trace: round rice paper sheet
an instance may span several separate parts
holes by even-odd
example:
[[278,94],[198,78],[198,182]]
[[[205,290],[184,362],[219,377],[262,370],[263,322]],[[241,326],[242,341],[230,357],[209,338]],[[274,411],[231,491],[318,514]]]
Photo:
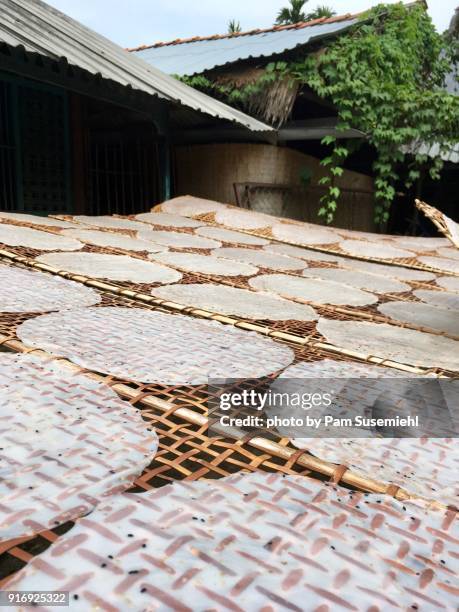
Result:
[[301,270],[308,266],[303,260],[295,259],[291,257],[269,253],[263,250],[258,250],[242,248],[235,248],[227,247],[214,250],[212,254],[217,257],[237,261],[243,263],[247,263],[267,269],[278,270]]
[[318,317],[316,313],[310,306],[295,303],[273,295],[259,293],[243,289],[220,285],[206,284],[183,284],[153,289],[151,294],[162,299],[174,301],[181,304],[221,314],[251,319],[281,321],[287,320],[308,321],[315,321]]
[[182,481],[140,494],[122,494],[113,497],[79,522],[38,557],[31,560],[9,583],[9,588],[26,591],[69,591],[71,611],[84,612],[97,607],[112,612],[148,610],[172,610],[183,612],[198,610],[231,610],[235,612],[250,610],[362,610],[437,609],[454,610],[457,604],[459,540],[458,524],[453,512],[435,510],[420,502],[399,502],[389,497],[355,492],[305,477],[260,472],[237,474],[215,481]]
[[418,331],[385,324],[378,324],[370,322],[348,321],[336,321],[323,318],[318,320],[317,329],[331,344],[344,348],[349,348],[365,355],[370,355],[405,364],[428,368],[440,368],[455,371],[459,371],[459,343],[452,339]]
[[160,244],[164,246],[179,249],[185,248],[200,249],[212,249],[221,246],[220,242],[192,234],[181,232],[154,230],[147,230],[138,231],[138,237],[143,240],[150,241]]
[[456,260],[438,257],[430,256],[422,256],[417,258],[419,262],[433,268],[441,270],[445,272],[449,272],[459,274],[459,264]]
[[106,497],[126,489],[151,461],[157,449],[158,442],[156,434],[148,429],[139,412],[127,402],[123,401],[109,388],[81,374],[76,374],[60,365],[29,355],[1,354],[0,359],[0,457],[1,461],[0,496],[0,541],[34,534],[54,527],[88,513]]
[[436,279],[436,284],[445,289],[452,292],[459,292],[459,277],[452,277],[446,276],[444,277],[440,277]]
[[[456,317],[459,310],[459,296],[453,292],[429,290],[416,290],[412,292],[417,298],[433,306],[456,311]],[[453,316],[451,312],[449,316]]]
[[295,446],[307,450],[318,458],[340,465],[345,465],[356,474],[399,486],[418,496],[456,507],[459,494],[459,486],[457,480],[457,468],[459,460],[457,449],[457,440],[438,438],[317,438],[308,439],[303,437],[292,441]]
[[49,232],[42,231],[31,228],[5,224],[0,224],[0,242],[9,246],[19,246],[34,249],[48,251],[66,250],[71,251],[75,251],[83,248],[84,244],[72,238]]
[[258,268],[247,264],[231,261],[211,255],[206,255],[191,253],[170,252],[150,256],[151,259],[179,269],[185,271],[193,273],[223,276],[231,277],[238,276],[252,276],[258,272]]
[[56,315],[44,315],[27,321],[18,327],[17,335],[26,345],[41,348],[54,355],[62,356],[85,368],[133,381],[169,385],[199,385],[208,383],[208,379],[245,378],[258,378],[274,373],[290,364],[294,358],[293,350],[255,333],[250,333],[213,321],[206,321],[182,315],[173,315],[144,309],[108,307],[104,308],[91,308],[63,312]]
[[216,211],[215,220],[218,223],[231,228],[239,229],[252,230],[270,227],[276,219],[274,217],[253,211],[236,208],[229,208],[227,209]]
[[[364,438],[360,436],[353,438],[315,436],[306,438],[295,438],[291,441],[296,446],[307,450],[316,456],[324,460],[347,466],[355,473],[400,486],[415,494],[428,499],[435,499],[447,505],[456,505],[459,488],[457,481],[457,467],[459,460],[459,454],[455,440],[438,438]],[[336,379],[343,379],[343,387],[350,384],[348,379],[363,379],[362,382],[352,381],[355,387],[361,386],[360,393],[368,406],[388,389],[385,380],[395,378],[402,379],[419,378],[415,375],[376,365],[353,363],[345,363],[327,359],[311,363],[303,362],[287,367],[278,378],[289,379],[288,393],[292,393],[289,387],[305,379],[315,379],[314,392],[319,391],[321,378],[324,382],[322,392],[329,392],[331,383],[333,383],[334,394],[338,394],[340,389]],[[381,379],[382,383],[380,387],[375,379]],[[282,391],[288,391],[283,384]]]
[[351,230],[340,228],[335,228],[335,231],[345,238],[350,240],[359,239],[372,242],[380,242],[392,238],[393,236],[385,234],[381,234],[373,232],[368,232],[355,230]]
[[205,224],[201,222],[187,218],[178,214],[165,213],[159,212],[157,213],[151,212],[142,213],[135,216],[136,219],[145,223],[166,227],[189,228],[197,228]]
[[381,259],[388,259],[411,258],[415,256],[413,252],[394,247],[388,244],[378,243],[373,243],[361,240],[346,240],[338,243],[342,250],[354,256]]
[[[387,378],[406,378],[406,374],[393,369],[368,364],[339,362],[334,360],[327,359],[313,362],[301,362],[288,367],[271,383],[270,389],[273,394],[277,393],[300,397],[304,395],[305,389],[304,379],[314,379],[312,391],[316,394],[329,394],[333,395],[332,413],[335,418],[348,418],[356,414],[373,414],[375,403],[381,396],[386,397],[388,391]],[[308,435],[308,439],[328,437],[341,438],[343,431],[341,427],[332,424],[322,425],[320,429],[308,428],[282,422],[276,428],[282,437],[297,439],[301,433]],[[292,404],[287,408],[271,402],[269,396],[264,409],[268,417],[304,419],[304,407],[300,404]],[[350,436],[354,433],[357,438],[369,434],[364,428],[346,428],[346,433]],[[314,418],[331,412],[322,407],[316,408],[311,406],[309,411]],[[382,377],[381,383],[374,380]]]
[[444,248],[442,248],[438,249],[438,254],[442,257],[448,258],[449,259],[453,259],[457,261],[459,261],[459,248],[456,248],[452,246]]
[[427,304],[398,301],[384,303],[378,306],[378,310],[384,315],[396,321],[404,323],[409,323],[413,325],[442,332],[448,335],[459,336],[459,316],[454,316],[451,310]]
[[304,248],[285,244],[276,244],[272,243],[263,248],[267,251],[273,253],[301,259],[308,261],[316,261],[337,263],[345,260],[345,258],[317,251],[311,251]]
[[368,272],[337,268],[311,268],[303,271],[303,276],[310,278],[319,278],[323,280],[328,280],[346,284],[361,289],[383,294],[386,293],[393,293],[411,291],[411,287],[404,283],[395,279],[386,277]]
[[340,238],[336,233],[318,226],[312,227],[306,227],[283,223],[276,223],[272,228],[272,234],[277,239],[299,244],[310,245],[331,244],[339,242]]
[[75,274],[80,274],[92,278],[101,278],[115,281],[145,284],[159,283],[164,284],[178,282],[183,277],[180,273],[167,267],[151,262],[123,255],[117,255],[93,253],[67,253],[63,252],[43,255],[36,258],[37,261],[50,265],[57,269],[66,271]]
[[157,253],[167,250],[164,246],[150,242],[145,241],[118,233],[94,230],[79,229],[64,230],[62,234],[79,240],[85,243],[102,247],[106,247],[118,249],[123,249],[128,251]]
[[440,247],[448,246],[449,242],[446,238],[416,237],[404,236],[393,236],[392,241],[400,247],[419,252],[425,252],[432,251]]
[[128,230],[135,231],[140,230],[146,226],[140,222],[128,219],[102,215],[103,216],[93,216],[79,215],[72,218],[80,224],[102,228],[118,230]]
[[364,271],[403,281],[430,281],[435,279],[435,274],[430,272],[410,268],[406,268],[398,266],[375,263],[353,259],[347,259],[341,258],[340,262],[342,266],[351,269]]
[[224,204],[211,200],[190,196],[180,196],[162,203],[161,208],[162,212],[176,214],[191,217],[198,215],[213,213],[219,210],[224,210],[228,208],[228,206]]
[[50,227],[61,228],[70,228],[79,227],[75,224],[67,221],[37,215],[0,211],[0,218],[10,220]]
[[202,227],[196,230],[196,233],[202,236],[224,242],[256,246],[268,245],[269,241],[263,238],[239,232],[218,227]]
[[55,276],[48,275],[40,272],[0,265],[0,312],[45,312],[90,306],[100,303],[101,299],[98,293],[92,289],[81,284]]
[[276,294],[286,298],[297,299],[320,304],[359,306],[365,306],[378,302],[378,298],[372,294],[340,283],[318,279],[310,279],[280,274],[273,274],[269,275],[262,275],[249,279],[249,285],[253,288],[259,291],[263,291]]

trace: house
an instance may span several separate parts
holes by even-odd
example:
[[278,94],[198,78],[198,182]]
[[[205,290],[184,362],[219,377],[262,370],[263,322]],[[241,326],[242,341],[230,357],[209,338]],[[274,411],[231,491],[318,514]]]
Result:
[[170,152],[175,134],[191,127],[196,130],[221,129],[251,134],[248,138],[269,140],[273,128],[179,82],[98,34],[39,0],[0,0],[0,210],[46,213],[125,214],[150,209],[152,204],[169,197],[171,185]]
[[[363,19],[361,14],[347,14],[307,22],[237,33],[185,39],[140,46],[131,50],[136,56],[155,66],[192,84],[209,83],[209,94],[223,98],[224,88],[230,84],[239,88],[254,86],[254,92],[244,100],[244,110],[277,129],[277,147],[267,144],[259,145],[242,141],[221,143],[209,141],[210,133],[202,133],[200,146],[182,139],[182,146],[176,149],[176,194],[191,193],[198,196],[250,206],[259,210],[307,221],[316,221],[320,198],[326,190],[317,183],[325,173],[318,161],[330,153],[321,143],[323,137],[329,135],[344,139],[360,139],[364,143],[347,163],[345,173],[334,180],[342,193],[334,224],[340,227],[370,231],[376,229],[373,220],[374,201],[372,175],[375,152],[365,141],[367,136],[358,130],[337,131],[337,110],[330,103],[319,97],[311,89],[287,78],[273,80],[257,90],[257,82],[277,62],[287,63],[308,53],[318,52],[331,40],[345,33]],[[415,197],[424,197],[435,202],[453,217],[451,189],[424,176],[424,182],[400,197],[389,230],[395,233],[410,231],[407,220],[413,214]],[[457,184],[457,155],[453,152],[446,160],[445,175],[452,184]],[[449,92],[457,81],[452,77],[448,81]],[[426,153],[435,153],[435,147]]]

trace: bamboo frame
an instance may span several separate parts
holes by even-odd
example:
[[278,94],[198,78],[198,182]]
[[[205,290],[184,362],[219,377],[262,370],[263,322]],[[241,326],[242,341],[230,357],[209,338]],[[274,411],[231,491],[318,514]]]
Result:
[[[287,244],[319,252],[338,255],[352,259],[401,267],[431,272],[438,274],[444,275],[445,271],[418,262],[415,257],[411,258],[406,258],[395,261],[392,259],[378,259],[362,256],[351,255],[341,249],[336,245],[321,246],[313,245],[306,245],[299,242],[293,241],[282,240],[274,236],[271,230],[271,226],[267,226],[257,230],[249,230],[238,228],[237,231],[243,233],[269,239],[279,243]],[[234,230],[234,228],[230,228],[216,222],[215,219],[215,213],[210,213],[206,214],[200,214],[191,216],[191,218],[202,221],[215,227]],[[165,212],[160,204],[152,208],[152,212]],[[459,276],[459,274],[448,272],[448,275],[455,276]],[[291,224],[301,224],[301,222],[293,223]],[[238,208],[229,205],[230,208]]]
[[429,219],[430,219],[440,232],[442,234],[457,248],[459,248],[459,241],[456,241],[452,235],[447,225],[444,220],[444,214],[436,208],[418,199],[415,200],[415,205],[419,211],[420,211]]
[[[379,481],[366,476],[362,476],[347,468],[343,471],[343,467],[308,454],[307,450],[300,450],[286,446],[288,440],[284,438],[279,443],[259,436],[251,437],[244,436],[243,432],[234,431],[234,437],[238,437],[235,446],[246,444],[264,453],[275,456],[288,462],[294,460],[299,466],[320,474],[330,479],[336,484],[342,483],[351,487],[372,493],[389,495],[400,501],[405,501],[415,499],[424,499],[434,508],[446,509],[445,505],[433,500],[426,500],[421,496],[411,493],[404,488]],[[152,408],[160,411],[165,414],[172,412],[174,416],[186,422],[199,427],[208,428],[208,418],[191,409],[176,403],[149,396],[144,396],[130,386],[119,382],[109,385],[121,398],[134,402],[138,402],[142,407],[148,409]],[[73,372],[83,373],[92,379],[105,384],[107,379],[102,375],[86,371],[64,358],[55,357],[40,349],[30,349],[17,339],[8,339],[5,335],[0,335],[0,346],[4,346],[15,352],[32,354],[47,360],[52,359]]]
[[73,274],[10,252],[0,248],[0,256],[19,264],[75,281],[99,290],[135,300],[152,307],[160,307],[175,312],[181,312],[189,315],[216,321],[250,331],[254,331],[275,339],[287,342],[296,346],[309,347],[355,359],[366,363],[380,365],[414,374],[436,373],[429,369],[420,368],[347,349],[313,339],[309,336],[300,336],[290,333],[274,329],[270,326],[251,323],[238,318],[214,313],[203,309],[192,308],[170,301],[160,299],[140,292],[118,287],[108,282],[104,282],[81,275]]

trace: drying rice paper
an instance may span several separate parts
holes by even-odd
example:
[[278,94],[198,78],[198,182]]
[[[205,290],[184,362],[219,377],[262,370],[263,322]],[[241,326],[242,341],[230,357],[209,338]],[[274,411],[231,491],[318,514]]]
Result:
[[440,368],[459,372],[459,342],[452,339],[418,331],[385,324],[378,324],[370,322],[350,321],[336,321],[322,318],[318,320],[317,329],[329,343],[342,348],[351,349],[366,356],[375,356],[380,358],[414,366],[429,368]]
[[73,251],[81,249],[84,245],[80,242],[72,238],[49,232],[42,231],[31,228],[13,225],[4,224],[0,224],[0,243],[10,246],[17,246],[34,249],[47,251],[64,250]]
[[396,321],[404,323],[409,323],[413,325],[442,332],[448,335],[459,336],[459,315],[448,309],[421,303],[396,301],[384,303],[378,306],[378,310],[384,315]]
[[126,230],[135,231],[140,230],[146,226],[138,221],[133,221],[129,219],[110,216],[91,216],[79,215],[72,218],[79,223],[85,225],[108,229],[119,230]]
[[412,292],[417,298],[431,305],[446,309],[457,311],[454,314],[450,313],[451,318],[458,317],[459,307],[459,296],[453,292],[429,290],[416,290]]
[[359,257],[363,257],[379,259],[388,259],[411,258],[415,255],[413,252],[394,247],[389,244],[381,243],[373,243],[362,240],[346,240],[338,243],[342,250],[351,255]]
[[213,321],[206,321],[182,315],[176,315],[136,308],[90,308],[64,312],[57,315],[45,315],[26,321],[17,328],[17,335],[26,345],[40,348],[54,355],[60,355],[85,368],[133,381],[169,385],[197,385],[206,384],[209,378],[219,379],[234,378],[257,378],[271,374],[290,364],[294,358],[293,350],[255,333],[250,333]]
[[29,214],[0,211],[0,218],[7,220],[9,220],[44,226],[59,228],[66,228],[79,227],[75,224],[67,221],[37,215]]
[[[412,493],[427,499],[434,499],[448,505],[457,505],[459,490],[457,479],[457,468],[459,461],[459,453],[456,439],[447,438],[397,438],[363,437],[361,430],[358,437],[352,438],[315,436],[306,438],[295,438],[291,441],[296,447],[304,449],[323,460],[346,466],[357,474],[402,487]],[[347,363],[327,359],[310,363],[300,363],[287,367],[278,379],[288,379],[289,388],[283,387],[279,390],[291,392],[289,387],[293,384],[300,385],[302,380],[314,379],[314,392],[318,391],[322,379],[324,392],[329,391],[332,386],[336,395],[339,391],[338,379],[342,379],[343,387],[351,382],[356,386],[359,384],[356,379],[362,379],[362,395],[364,403],[370,405],[383,392],[387,392],[388,386],[387,379],[410,379],[419,377],[389,368],[369,364]],[[380,385],[373,379],[381,379]]]
[[161,262],[165,264],[181,270],[193,273],[223,276],[231,277],[238,276],[252,276],[258,272],[258,268],[248,264],[231,261],[211,255],[204,255],[192,253],[169,252],[150,256],[150,259]]
[[117,249],[122,249],[137,252],[148,252],[152,253],[161,252],[167,250],[165,246],[137,239],[124,234],[104,231],[80,229],[63,230],[62,234],[79,240],[85,243],[103,247],[107,247]]
[[444,258],[432,256],[422,256],[418,257],[418,261],[423,264],[428,266],[434,268],[441,270],[445,272],[449,272],[459,274],[459,262],[453,259],[448,258]]
[[296,299],[321,304],[360,306],[375,304],[379,300],[375,295],[340,283],[318,279],[310,279],[280,274],[271,274],[269,275],[262,275],[249,279],[249,285],[253,288],[259,291],[264,291],[276,294],[286,298]]
[[336,268],[310,268],[303,271],[303,276],[310,278],[318,278],[342,283],[365,290],[373,291],[377,293],[394,293],[410,291],[410,286],[398,280],[367,272]]
[[436,279],[436,284],[445,289],[452,292],[459,292],[459,277],[454,277],[446,276],[444,277],[440,277]]
[[453,260],[459,261],[459,248],[449,247],[445,248],[442,248],[437,251],[440,256],[443,257],[450,259],[455,259]]
[[202,226],[203,222],[196,221],[177,214],[164,213],[160,212],[156,213],[152,212],[137,214],[136,219],[145,223],[166,227],[189,228],[196,228]]
[[421,503],[399,502],[388,497],[355,492],[305,477],[257,472],[250,474],[238,474],[216,481],[182,481],[140,494],[121,494],[104,503],[17,574],[9,584],[10,589],[59,591],[68,590],[72,612],[83,612],[96,607],[113,612],[148,610],[172,610],[183,612],[210,610],[241,612],[248,611],[289,610],[295,612],[337,610],[454,610],[457,605],[459,540],[458,525],[453,512],[434,510]]
[[218,227],[202,227],[196,230],[196,233],[202,236],[218,240],[224,242],[257,246],[261,246],[269,244],[268,240],[260,237]]
[[240,208],[228,208],[226,209],[218,210],[215,215],[215,222],[231,228],[239,229],[252,230],[270,227],[275,220],[272,216]]
[[298,244],[309,245],[332,244],[340,241],[340,236],[331,231],[319,226],[310,226],[282,223],[273,224],[272,231],[273,236],[277,239]]
[[182,284],[152,289],[152,295],[159,298],[176,302],[184,305],[202,309],[221,314],[252,319],[280,321],[286,320],[312,321],[318,318],[314,310],[309,306],[295,303],[273,295],[259,293],[243,289],[220,285],[208,284]]
[[418,252],[426,252],[431,251],[443,246],[447,246],[449,240],[442,238],[421,237],[399,236],[395,236],[391,239],[396,245]]
[[211,200],[196,197],[187,195],[174,198],[161,204],[161,211],[163,212],[187,216],[192,216],[206,214],[214,212],[218,210],[224,210],[228,208],[227,205]]
[[83,285],[69,280],[35,271],[0,265],[0,312],[45,312],[96,305],[102,300],[98,293],[92,289]]
[[145,229],[138,232],[138,237],[143,240],[150,241],[169,247],[180,249],[184,248],[207,249],[216,248],[222,245],[220,242],[192,234],[181,232],[154,230]]
[[353,259],[346,259],[341,258],[340,265],[349,269],[365,271],[374,274],[376,274],[391,278],[395,278],[404,281],[430,281],[435,279],[435,274],[430,272],[410,268],[406,268],[398,266],[370,262]]
[[291,257],[269,253],[263,250],[259,250],[243,248],[235,248],[227,247],[214,250],[212,254],[217,257],[247,263],[267,269],[278,270],[303,270],[307,265],[303,260],[295,259]]
[[180,273],[167,267],[151,262],[123,255],[117,255],[93,253],[67,253],[63,252],[43,255],[36,258],[36,261],[49,265],[59,270],[63,270],[75,274],[80,274],[92,278],[101,278],[116,281],[144,284],[161,283],[171,283],[178,282],[183,277]]
[[87,513],[108,496],[126,489],[152,460],[158,445],[156,433],[148,429],[139,412],[127,402],[123,401],[109,388],[81,374],[76,374],[58,364],[29,355],[0,354],[0,541],[33,534],[56,526]]
[[273,243],[263,248],[269,252],[289,256],[295,258],[299,258],[308,261],[337,262],[346,260],[345,258],[318,251],[313,251],[300,247],[284,244],[275,244]]

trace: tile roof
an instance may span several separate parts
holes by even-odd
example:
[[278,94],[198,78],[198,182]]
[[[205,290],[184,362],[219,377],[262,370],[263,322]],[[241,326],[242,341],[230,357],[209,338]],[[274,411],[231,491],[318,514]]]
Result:
[[308,27],[344,21],[358,17],[361,13],[354,14],[348,13],[343,15],[326,18],[325,17],[308,21],[291,24],[274,26],[270,28],[256,29],[230,34],[229,33],[204,36],[198,36],[181,39],[177,39],[170,41],[157,42],[152,44],[146,44],[126,49],[131,52],[135,52],[153,48],[204,41],[239,38],[249,36],[274,32],[278,32],[290,30],[300,30]]

